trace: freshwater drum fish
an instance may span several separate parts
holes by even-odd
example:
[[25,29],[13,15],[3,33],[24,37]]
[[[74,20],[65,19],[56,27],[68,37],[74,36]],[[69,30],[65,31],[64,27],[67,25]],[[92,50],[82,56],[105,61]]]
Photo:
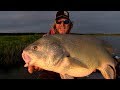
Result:
[[38,67],[48,71],[52,71],[60,74],[61,79],[73,79],[76,77],[84,77],[89,75],[95,71],[95,70],[99,70],[104,78],[107,79],[115,79],[116,77],[116,68],[115,70],[116,63],[111,54],[112,54],[112,49],[109,48],[107,44],[99,39],[96,38],[92,36],[86,35],[81,35],[65,34],[63,35],[57,34],[53,35],[49,35],[41,38],[29,45],[24,49],[22,53],[22,57],[25,62],[25,67],[28,67],[29,65]]

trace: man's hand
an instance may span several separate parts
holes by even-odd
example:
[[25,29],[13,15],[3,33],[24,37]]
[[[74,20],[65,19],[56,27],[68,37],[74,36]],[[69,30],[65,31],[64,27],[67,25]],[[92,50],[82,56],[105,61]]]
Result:
[[28,72],[32,74],[34,71],[39,71],[44,69],[34,66],[28,66]]

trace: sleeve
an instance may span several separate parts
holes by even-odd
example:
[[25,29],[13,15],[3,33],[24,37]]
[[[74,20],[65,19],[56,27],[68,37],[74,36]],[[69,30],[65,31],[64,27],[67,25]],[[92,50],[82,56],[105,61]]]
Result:
[[55,34],[55,30],[54,29],[50,29],[49,34],[51,35]]

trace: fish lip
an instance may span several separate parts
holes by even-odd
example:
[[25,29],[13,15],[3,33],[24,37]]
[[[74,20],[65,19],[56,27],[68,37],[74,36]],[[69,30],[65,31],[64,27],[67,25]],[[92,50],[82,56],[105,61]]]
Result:
[[24,50],[22,53],[22,57],[25,63],[24,67],[28,67],[30,60],[31,62],[31,58]]

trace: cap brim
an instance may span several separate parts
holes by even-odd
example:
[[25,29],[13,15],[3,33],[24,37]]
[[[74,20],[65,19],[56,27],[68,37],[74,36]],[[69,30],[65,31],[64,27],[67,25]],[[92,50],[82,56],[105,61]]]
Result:
[[60,19],[61,18],[70,19],[66,16],[59,16],[61,17],[57,17],[56,20]]

